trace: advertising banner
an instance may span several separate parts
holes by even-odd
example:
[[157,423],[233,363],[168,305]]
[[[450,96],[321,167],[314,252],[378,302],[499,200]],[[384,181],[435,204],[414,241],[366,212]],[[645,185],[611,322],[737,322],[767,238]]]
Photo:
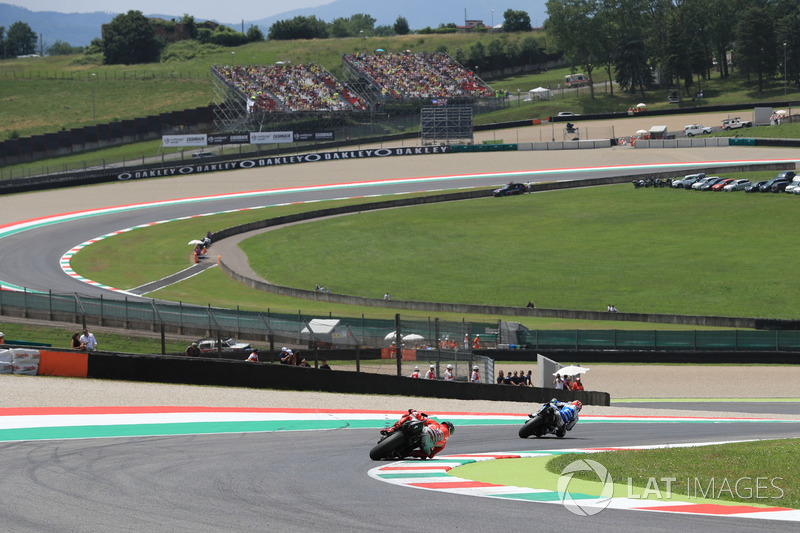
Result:
[[294,132],[294,142],[307,141],[331,141],[335,140],[335,134],[333,130],[329,131],[307,132]]
[[274,132],[250,132],[250,143],[254,144],[289,143],[293,142],[293,131],[276,131]]
[[190,135],[162,135],[162,147],[177,147],[200,146],[207,146],[207,134],[192,134]]
[[211,145],[238,144],[250,144],[250,137],[249,133],[231,133],[229,134],[209,134],[207,137],[208,144]]

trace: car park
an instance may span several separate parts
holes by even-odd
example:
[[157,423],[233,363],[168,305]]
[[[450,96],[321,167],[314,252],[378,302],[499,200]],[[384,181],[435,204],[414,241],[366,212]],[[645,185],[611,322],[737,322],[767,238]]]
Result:
[[730,178],[726,179],[723,179],[714,184],[711,188],[712,191],[721,191],[727,185],[735,181],[734,179]]
[[510,182],[510,183],[500,188],[494,190],[492,194],[496,197],[508,196],[515,195],[519,195],[528,192],[527,186],[523,183]]
[[695,135],[699,135],[708,134],[712,133],[712,127],[707,127],[701,124],[692,124],[684,126],[684,133],[687,137],[691,137]]
[[725,185],[722,189],[727,192],[733,191],[744,190],[748,186],[752,185],[748,179],[736,179],[731,182]]
[[745,187],[744,191],[747,193],[756,192],[760,192],[760,188],[767,183],[768,180],[763,180],[752,183],[752,184]]

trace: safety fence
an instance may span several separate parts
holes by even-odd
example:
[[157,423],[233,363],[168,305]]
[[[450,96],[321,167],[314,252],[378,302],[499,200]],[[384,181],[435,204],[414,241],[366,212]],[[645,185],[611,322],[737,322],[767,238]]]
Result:
[[634,349],[649,350],[688,350],[693,351],[714,350],[737,351],[800,351],[800,331],[794,330],[714,330],[706,331],[702,330],[682,331],[640,330],[526,330],[518,332],[518,344],[532,349],[543,350],[547,349],[626,350]]

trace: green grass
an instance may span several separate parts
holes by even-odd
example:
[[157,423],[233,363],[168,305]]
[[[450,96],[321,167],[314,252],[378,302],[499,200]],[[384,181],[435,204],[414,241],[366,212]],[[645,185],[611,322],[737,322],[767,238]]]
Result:
[[[799,289],[762,273],[783,272],[797,254],[797,247],[791,240],[767,238],[757,228],[779,228],[794,216],[797,199],[794,195],[703,194],[671,189],[637,189],[625,184],[494,199],[488,198],[368,213],[297,225],[244,240],[242,247],[261,276],[278,284],[310,289],[319,284],[339,293],[379,298],[387,291],[396,299],[522,306],[532,299],[541,308],[602,309],[610,302],[622,311],[733,316],[794,317]],[[189,240],[239,223],[322,207],[317,203],[285,206],[187,220],[138,229],[94,244],[76,254],[71,265],[82,276],[126,290],[185,268],[190,260]],[[218,306],[347,316],[392,317],[395,311],[328,304],[255,292],[236,284],[215,270],[151,295],[158,298]],[[538,329],[591,328],[617,329],[628,323],[596,324],[537,318],[529,325]],[[148,253],[123,263],[107,259],[130,249],[148,249]],[[323,206],[369,201],[373,199],[327,202]],[[750,173],[741,175],[755,179],[765,173]]]
[[[627,484],[627,479],[631,478],[631,486],[638,488],[631,493],[641,495],[650,482],[650,489],[655,488],[649,478],[655,478],[662,493],[666,491],[666,484],[661,478],[675,478],[670,487],[674,495],[696,499],[706,492],[706,497],[719,500],[800,509],[800,465],[796,460],[800,447],[800,439],[784,439],[778,440],[668,449],[619,451],[597,454],[567,454],[554,457],[547,464],[547,470],[558,475],[567,465],[576,460],[590,458],[602,464],[608,471],[615,483]],[[597,481],[597,475],[592,471],[579,471],[574,474],[575,478]],[[764,498],[755,498],[757,478],[761,479],[758,494]],[[708,494],[713,479],[714,483],[713,497]],[[741,479],[739,490],[735,490],[735,482]],[[622,495],[615,491],[615,496],[624,496],[627,491],[626,486]],[[727,480],[729,490],[725,490],[724,480]]]
[[[71,328],[42,326],[12,322],[0,322],[0,329],[4,334],[6,342],[19,341],[37,342],[51,345],[55,348],[71,348],[71,339],[73,333],[81,331],[81,327],[76,324]],[[90,328],[98,340],[98,349],[104,351],[145,354],[162,354],[160,337],[149,337],[130,334],[121,334],[95,331]],[[165,338],[165,353],[183,353],[187,345],[187,341]]]

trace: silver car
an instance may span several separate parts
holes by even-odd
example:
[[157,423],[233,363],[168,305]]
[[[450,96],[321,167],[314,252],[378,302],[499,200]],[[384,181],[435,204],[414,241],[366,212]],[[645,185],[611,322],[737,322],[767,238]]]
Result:
[[724,187],[723,187],[722,191],[729,191],[727,192],[734,191],[743,190],[752,183],[747,179],[737,179]]

